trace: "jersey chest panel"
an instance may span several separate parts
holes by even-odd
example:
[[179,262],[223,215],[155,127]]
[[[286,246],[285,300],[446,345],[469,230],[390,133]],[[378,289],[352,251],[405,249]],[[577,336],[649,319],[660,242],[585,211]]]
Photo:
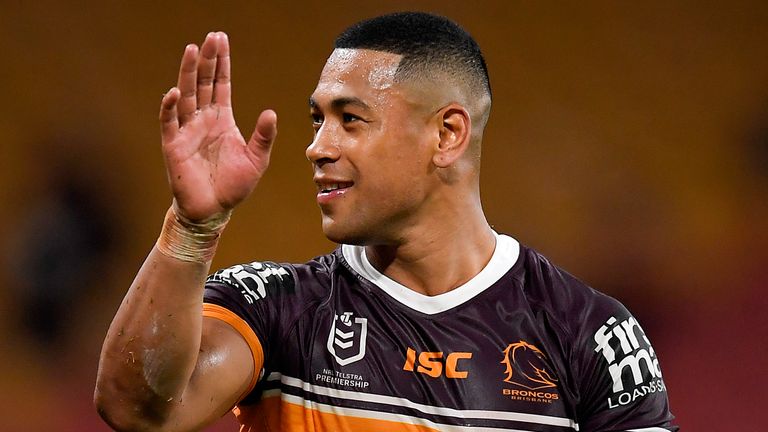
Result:
[[[552,352],[552,345],[525,307],[525,300],[518,292],[512,280],[503,281],[465,304],[436,315],[421,314],[395,301],[379,290],[342,279],[336,281],[334,290],[318,307],[302,314],[284,344],[272,377],[275,387],[279,376],[282,380],[281,389],[298,397],[332,405],[366,408],[371,400],[382,402],[379,408],[400,412],[404,406],[409,414],[423,416],[427,410],[434,421],[441,421],[454,409],[459,418],[472,411],[487,411],[536,415],[567,419],[575,418],[566,400],[557,368],[559,352]],[[503,426],[498,422],[487,421],[479,423],[489,427]],[[537,425],[529,425],[531,430],[550,430]],[[567,427],[568,421],[557,421]]]
[[244,431],[322,431],[417,432],[452,431],[466,432],[600,430],[675,430],[655,353],[638,323],[618,301],[596,292],[529,249],[522,249],[519,260],[502,241],[490,264],[469,283],[437,298],[421,297],[376,272],[359,254],[342,255],[340,250],[302,265],[253,262],[220,270],[208,279],[205,300],[233,312],[226,320],[236,328],[244,321],[241,332],[264,357],[264,367],[255,388],[235,409]]

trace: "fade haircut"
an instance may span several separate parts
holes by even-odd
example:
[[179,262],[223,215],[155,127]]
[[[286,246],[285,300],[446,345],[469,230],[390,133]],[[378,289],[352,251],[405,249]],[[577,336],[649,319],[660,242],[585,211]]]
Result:
[[475,40],[456,23],[444,17],[420,12],[402,12],[380,16],[362,21],[350,27],[338,36],[335,42],[335,49],[367,49],[403,55],[394,78],[399,81],[413,79],[431,79],[438,72],[445,74],[457,83],[464,84],[471,93],[477,97],[484,95],[491,99],[491,89],[486,64],[479,47]]

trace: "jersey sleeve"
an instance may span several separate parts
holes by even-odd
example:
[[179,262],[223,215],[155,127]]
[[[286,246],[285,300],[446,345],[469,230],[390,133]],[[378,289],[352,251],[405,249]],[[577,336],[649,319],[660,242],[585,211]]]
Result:
[[207,278],[204,294],[203,315],[209,317],[225,321],[241,334],[248,344],[254,359],[254,375],[245,396],[252,392],[261,376],[274,350],[273,345],[280,336],[281,324],[280,319],[286,317],[280,311],[284,297],[291,294],[295,287],[293,274],[288,266],[267,262],[254,262],[247,264],[241,264],[217,271]]
[[577,358],[580,381],[579,423],[583,430],[599,432],[628,431],[658,432],[679,430],[671,424],[673,417],[670,412],[667,393],[657,354],[639,323],[619,301],[595,292],[597,298],[582,330]]

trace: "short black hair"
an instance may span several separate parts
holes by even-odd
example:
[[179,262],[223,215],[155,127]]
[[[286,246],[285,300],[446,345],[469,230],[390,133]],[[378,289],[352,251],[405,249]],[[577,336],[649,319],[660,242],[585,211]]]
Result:
[[399,12],[365,20],[351,26],[337,37],[334,47],[338,49],[367,49],[392,53],[403,56],[396,73],[396,78],[403,79],[414,77],[430,77],[437,71],[441,71],[469,85],[472,90],[486,93],[491,98],[490,82],[485,60],[477,43],[470,34],[450,19],[441,16],[420,12]]

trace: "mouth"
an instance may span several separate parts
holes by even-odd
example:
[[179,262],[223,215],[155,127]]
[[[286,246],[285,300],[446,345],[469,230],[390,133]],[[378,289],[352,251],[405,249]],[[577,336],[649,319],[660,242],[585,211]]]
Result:
[[336,183],[317,183],[318,192],[322,194],[336,192],[334,191],[339,191],[344,190],[352,186],[353,182],[340,182]]
[[318,203],[322,205],[327,204],[333,200],[342,196],[353,186],[354,182],[344,181],[316,181],[317,189],[318,189],[317,198]]

